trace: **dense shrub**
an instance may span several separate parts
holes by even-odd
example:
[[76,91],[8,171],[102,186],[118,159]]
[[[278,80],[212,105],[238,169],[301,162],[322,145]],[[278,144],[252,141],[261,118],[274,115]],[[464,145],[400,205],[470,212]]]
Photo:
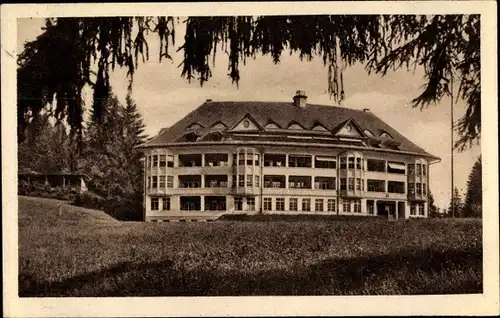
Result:
[[62,200],[69,201],[74,201],[78,193],[77,189],[73,187],[65,187],[67,188],[59,187],[52,187],[44,183],[35,182],[31,183],[21,180],[18,185],[18,194],[21,195],[49,198]]
[[78,195],[77,194],[74,204],[78,206],[94,209],[100,209],[116,219],[126,221],[138,221],[142,220],[142,204],[140,199],[130,197],[112,196],[105,198],[89,191]]

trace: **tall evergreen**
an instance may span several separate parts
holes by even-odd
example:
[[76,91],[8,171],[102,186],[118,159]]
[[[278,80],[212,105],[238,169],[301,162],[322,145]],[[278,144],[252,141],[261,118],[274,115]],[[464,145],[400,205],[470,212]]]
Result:
[[428,199],[428,206],[429,216],[432,217],[438,217],[438,210],[436,206],[435,207],[435,202],[431,191],[429,188]]
[[467,190],[465,202],[464,207],[464,216],[469,217],[482,217],[482,167],[481,156],[479,156],[477,160],[473,166],[468,178],[467,186]]
[[453,212],[455,217],[462,217],[463,215],[463,201],[462,196],[461,196],[457,187],[455,187],[453,193],[453,195],[450,201],[448,211],[449,216],[453,216]]

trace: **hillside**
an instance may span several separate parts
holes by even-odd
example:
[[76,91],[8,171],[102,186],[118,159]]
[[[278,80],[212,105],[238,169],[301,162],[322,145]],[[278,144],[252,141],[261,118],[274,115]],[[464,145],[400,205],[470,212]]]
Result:
[[19,296],[102,296],[275,295],[350,295],[480,293],[482,289],[482,248],[480,220],[422,220],[389,222],[377,219],[355,220],[311,220],[258,222],[218,221],[207,223],[163,223],[119,222],[102,212],[70,206],[64,202],[59,215],[59,200],[19,197]]

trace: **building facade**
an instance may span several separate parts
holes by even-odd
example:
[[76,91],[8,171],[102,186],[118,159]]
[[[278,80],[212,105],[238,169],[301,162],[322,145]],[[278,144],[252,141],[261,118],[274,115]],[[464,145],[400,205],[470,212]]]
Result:
[[147,222],[187,218],[215,218],[223,214],[274,214],[325,214],[383,216],[397,218],[424,218],[428,216],[427,198],[429,191],[429,165],[440,160],[404,137],[368,110],[356,110],[348,108],[307,104],[306,92],[298,91],[291,102],[216,102],[209,100],[171,127],[161,130],[159,134],[142,146],[145,159],[144,217]]

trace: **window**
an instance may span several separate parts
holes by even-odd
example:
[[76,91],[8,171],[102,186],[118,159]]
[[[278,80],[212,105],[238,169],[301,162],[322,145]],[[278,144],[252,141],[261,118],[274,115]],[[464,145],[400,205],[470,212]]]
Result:
[[148,189],[151,188],[151,177],[148,176],[147,179],[147,187]]
[[422,193],[425,197],[426,193],[426,183],[422,183]]
[[289,210],[292,211],[297,211],[298,209],[298,199],[296,198],[290,198],[289,201]]
[[316,156],[315,159],[315,168],[332,169],[336,169],[336,158],[334,157],[328,157]]
[[244,187],[245,185],[245,175],[239,175],[238,187]]
[[255,154],[254,157],[255,166],[259,166],[260,164],[260,156],[259,154]]
[[155,211],[159,210],[159,199],[157,198],[151,198],[151,210]]
[[250,211],[254,211],[255,209],[255,198],[251,197],[248,197],[247,200],[247,210]]
[[348,169],[354,169],[354,164],[355,158],[353,157],[348,157]]
[[283,198],[276,198],[276,210],[279,211],[284,211],[285,209],[285,199]]
[[422,190],[421,183],[416,183],[416,191],[417,195],[421,195],[422,194]]
[[384,172],[386,171],[386,162],[383,160],[371,159],[367,159],[367,171]]
[[310,155],[289,155],[288,162],[288,167],[312,167],[312,159]]
[[374,213],[374,201],[372,200],[367,200],[367,206],[368,214],[373,215]]
[[166,180],[166,176],[160,176],[159,179],[159,188],[165,188]]
[[253,185],[253,179],[251,175],[248,175],[246,179],[246,186],[248,187],[252,187]]
[[413,183],[408,183],[408,192],[410,195],[414,195],[415,193],[415,184]]
[[200,154],[180,154],[178,157],[178,161],[179,167],[201,167],[202,163],[202,155]]
[[336,200],[334,199],[328,199],[327,202],[327,211],[330,212],[335,212],[336,210]]
[[158,155],[153,155],[152,158],[152,167],[157,167],[158,165]]
[[264,188],[285,188],[285,176],[275,175],[264,175]]
[[173,188],[173,176],[167,176],[167,188]]
[[264,166],[269,167],[285,167],[286,165],[286,155],[284,154],[264,154]]
[[146,168],[150,168],[150,165],[151,161],[150,156],[146,156]]
[[422,164],[422,172],[423,176],[426,176],[426,165],[424,164]]
[[343,212],[351,212],[351,206],[350,208],[351,204],[349,203],[352,203],[348,200],[344,200],[343,203]]
[[404,194],[405,192],[405,187],[404,189],[405,184],[404,182],[388,181],[388,192],[391,193],[399,193]]
[[354,191],[354,182],[355,178],[350,177],[349,179],[348,177],[348,190],[350,191]]
[[411,204],[410,207],[410,215],[416,215],[416,208],[415,204]]
[[265,211],[269,211],[272,210],[272,198],[264,198],[263,205],[263,207]]
[[359,200],[355,200],[353,205],[354,207],[354,212],[357,213],[361,213],[361,201]]
[[356,190],[361,191],[361,187],[362,181],[361,183],[362,179],[360,178],[356,178]]
[[166,167],[166,155],[159,155],[159,162],[160,160],[159,165],[161,167]]
[[169,197],[166,197],[162,198],[162,209],[165,210],[170,210],[170,206],[171,202]]
[[420,204],[418,205],[419,215],[424,216],[424,205],[422,204]]
[[415,173],[415,164],[408,164],[408,171],[410,175],[414,175]]
[[167,167],[173,167],[174,165],[174,156],[172,155],[168,155],[167,158]]
[[319,212],[323,212],[324,208],[324,200],[322,199],[315,199],[315,211]]
[[356,169],[360,169],[361,171],[362,167],[362,159],[360,158],[356,158]]
[[309,198],[305,198],[303,199],[302,200],[302,211],[310,211],[311,207],[311,202]]
[[260,176],[256,175],[255,176],[255,187],[260,187]]
[[347,178],[340,178],[340,190],[347,190],[346,179]]
[[152,188],[157,188],[158,186],[158,178],[157,176],[153,176],[152,179]]
[[417,175],[421,175],[421,164],[416,164],[416,173]]
[[311,189],[311,185],[312,185],[310,176],[289,176],[289,188],[304,188]]
[[340,169],[345,169],[347,168],[346,164],[347,158],[345,157],[341,157],[340,160]]
[[389,162],[387,163],[388,167],[387,172],[390,173],[401,174],[405,174],[405,164],[401,162]]
[[242,199],[241,197],[236,197],[235,196],[234,201],[235,210],[240,211],[242,211],[243,210]]
[[385,185],[385,180],[368,179],[367,182],[367,188],[368,192],[386,192]]
[[314,188],[317,189],[324,189],[322,190],[333,189],[333,191],[336,187],[336,178],[334,177],[315,177],[314,181]]

